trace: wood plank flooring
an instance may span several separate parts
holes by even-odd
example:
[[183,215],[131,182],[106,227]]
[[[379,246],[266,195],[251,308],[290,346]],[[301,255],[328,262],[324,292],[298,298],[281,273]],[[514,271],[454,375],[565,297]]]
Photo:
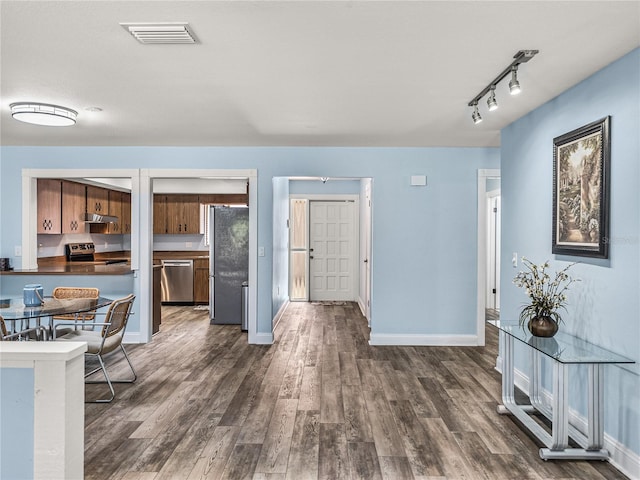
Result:
[[[509,417],[496,414],[500,393],[500,376],[494,369],[497,347],[496,329],[487,327],[487,347],[371,347],[368,343],[368,327],[356,304],[322,305],[291,303],[276,330],[276,342],[270,346],[250,346],[237,326],[211,326],[206,311],[194,311],[192,307],[164,307],[162,328],[150,344],[128,347],[139,378],[135,385],[116,384],[117,398],[109,405],[86,404],[85,451],[85,474],[87,479],[157,480],[252,479],[256,480],[351,479],[626,479],[607,462],[543,461],[538,457],[538,445]],[[126,375],[125,364],[115,356],[107,361],[113,376]],[[103,385],[87,385],[88,399],[105,393]]]

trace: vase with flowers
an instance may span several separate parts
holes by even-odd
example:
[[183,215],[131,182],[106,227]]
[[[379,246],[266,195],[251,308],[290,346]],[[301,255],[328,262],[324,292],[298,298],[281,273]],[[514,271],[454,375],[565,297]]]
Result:
[[522,262],[526,267],[526,271],[520,271],[515,277],[513,281],[516,286],[523,288],[530,299],[530,303],[526,305],[520,313],[519,320],[520,326],[524,328],[525,322],[530,332],[535,336],[544,337],[551,337],[557,333],[559,324],[563,321],[559,311],[566,308],[567,297],[566,292],[572,283],[579,281],[579,279],[572,277],[567,273],[574,263],[568,265],[563,269],[556,272],[553,278],[548,272],[549,262],[538,265],[522,256]]

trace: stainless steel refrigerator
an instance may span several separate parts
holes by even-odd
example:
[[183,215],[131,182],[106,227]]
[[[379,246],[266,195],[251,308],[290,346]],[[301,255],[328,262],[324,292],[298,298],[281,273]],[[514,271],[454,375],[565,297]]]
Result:
[[248,280],[248,268],[249,218],[248,207],[209,206],[209,213],[210,271],[209,276],[210,285],[209,300],[210,319],[212,324],[241,324],[242,312],[242,297],[243,283]]

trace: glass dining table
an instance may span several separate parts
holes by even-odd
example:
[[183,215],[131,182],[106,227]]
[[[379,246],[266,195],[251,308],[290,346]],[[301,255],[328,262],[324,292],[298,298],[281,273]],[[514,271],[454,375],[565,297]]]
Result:
[[[49,330],[52,326],[52,317],[62,315],[79,317],[84,313],[94,311],[107,306],[113,302],[111,298],[101,297],[94,299],[81,298],[65,299],[58,299],[51,297],[44,297],[43,302],[40,306],[25,306],[22,297],[5,297],[0,299],[0,315],[4,321],[9,334],[16,335],[36,329],[36,333],[43,325],[43,319],[47,319]],[[43,339],[47,339],[47,335],[45,334]]]

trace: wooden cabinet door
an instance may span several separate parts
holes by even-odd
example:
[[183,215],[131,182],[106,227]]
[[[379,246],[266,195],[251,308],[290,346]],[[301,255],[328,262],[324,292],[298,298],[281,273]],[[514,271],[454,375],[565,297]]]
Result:
[[122,217],[122,211],[123,201],[122,203],[123,192],[118,191],[114,190],[108,190],[108,214],[111,216],[116,216],[118,219],[118,221],[107,225],[107,234],[123,234]]
[[101,215],[108,215],[109,191],[104,188],[92,186],[87,186],[87,194],[86,209],[87,213],[95,213]]
[[121,233],[126,234],[131,234],[131,194],[126,192],[122,192],[122,214],[121,227],[122,229]]
[[153,234],[164,234],[168,233],[168,223],[167,202],[166,195],[154,194],[153,199]]
[[205,258],[196,258],[194,261],[194,303],[209,303],[209,259]]
[[85,185],[80,183],[67,181],[62,181],[62,234],[85,233],[85,227],[84,218],[86,202],[86,189]]
[[62,230],[61,227],[62,223],[61,214],[61,180],[53,179],[37,179],[37,234],[60,234]]
[[199,232],[199,206],[198,195],[184,194],[171,194],[166,196],[166,205],[167,233],[172,234],[194,234]]

